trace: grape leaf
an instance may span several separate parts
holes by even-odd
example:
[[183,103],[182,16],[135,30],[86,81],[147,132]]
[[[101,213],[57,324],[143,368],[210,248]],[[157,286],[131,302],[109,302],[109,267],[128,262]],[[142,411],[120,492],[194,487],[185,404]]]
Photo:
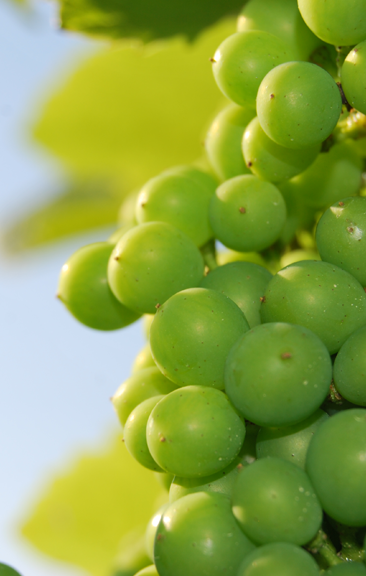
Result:
[[140,534],[152,515],[161,504],[164,493],[151,472],[141,466],[130,456],[119,437],[111,440],[103,453],[84,456],[74,463],[64,475],[55,478],[48,488],[44,489],[40,501],[35,504],[31,517],[24,522],[22,533],[33,545],[46,554],[60,560],[65,561],[83,568],[95,576],[108,576],[115,565],[114,559],[119,551],[121,539],[123,547],[127,534],[132,530]]
[[68,235],[116,222],[118,209],[123,199],[123,191],[119,185],[117,190],[107,180],[88,180],[75,182],[68,190],[27,214],[22,218],[11,224],[3,231],[1,239],[2,246],[10,253],[14,253],[45,244],[58,240]]
[[146,0],[60,0],[60,16],[62,28],[105,38],[137,38],[147,42],[158,39],[165,39],[177,35],[181,35],[192,41],[205,29],[225,17],[238,14],[244,4],[244,0],[202,0],[198,2],[194,0],[176,0],[172,2],[168,0],[157,0],[153,2]]
[[74,171],[86,174],[112,173],[120,178],[125,188],[133,189],[140,186],[149,178],[172,165],[190,163],[202,155],[204,135],[212,118],[224,103],[224,99],[215,84],[209,60],[222,40],[235,31],[235,23],[231,20],[221,23],[204,34],[192,46],[180,38],[145,47],[123,43],[112,49],[105,49],[87,60],[47,102],[34,128],[35,138]]

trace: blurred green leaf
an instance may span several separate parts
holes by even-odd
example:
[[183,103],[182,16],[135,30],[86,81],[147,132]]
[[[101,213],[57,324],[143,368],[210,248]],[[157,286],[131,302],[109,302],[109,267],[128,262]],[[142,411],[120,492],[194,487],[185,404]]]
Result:
[[177,35],[182,35],[191,41],[206,28],[214,24],[221,19],[230,15],[234,16],[238,14],[244,4],[244,0],[202,0],[198,1],[194,0],[157,0],[153,2],[146,0],[60,0],[60,6],[61,26],[66,29],[102,37],[115,39],[124,38],[137,38],[147,42],[158,39],[164,39]]
[[63,194],[55,198],[9,226],[2,234],[2,245],[9,252],[14,253],[58,240],[68,235],[116,222],[118,210],[123,198],[122,190],[114,188],[110,183],[97,179],[89,181],[79,181]]
[[81,457],[65,474],[54,479],[48,488],[44,489],[40,500],[35,506],[31,515],[22,528],[23,535],[35,546],[44,553],[57,559],[65,561],[83,568],[95,576],[108,576],[114,566],[114,559],[119,551],[120,543],[128,532],[145,526],[161,502],[164,493],[151,472],[141,467],[129,454],[119,438],[112,441],[103,453]]
[[231,20],[222,23],[203,34],[197,42],[190,46],[182,38],[147,46],[122,44],[117,48],[104,50],[87,60],[69,79],[66,83],[46,104],[34,129],[35,138],[61,159],[72,170],[86,174],[112,173],[120,178],[128,189],[132,189],[142,185],[148,178],[173,165],[190,163],[202,155],[205,132],[212,118],[225,101],[215,84],[209,60],[222,40],[235,31],[235,22]]

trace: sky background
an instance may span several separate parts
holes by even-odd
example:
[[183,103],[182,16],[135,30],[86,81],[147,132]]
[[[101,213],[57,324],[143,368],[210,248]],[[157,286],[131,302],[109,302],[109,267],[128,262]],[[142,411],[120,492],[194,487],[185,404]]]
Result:
[[[109,399],[123,380],[128,377],[133,358],[144,344],[140,322],[115,333],[101,333],[87,329],[75,321],[55,298],[58,276],[62,265],[76,249],[90,242],[107,239],[110,229],[82,236],[12,259],[0,253],[0,561],[12,565],[24,576],[86,576],[83,571],[47,559],[39,554],[18,535],[18,527],[53,476],[70,464],[84,451],[97,451],[118,426]],[[57,30],[57,15],[54,4],[42,0],[33,2],[31,12],[18,11],[6,0],[0,0],[0,232],[6,222],[61,190],[65,176],[56,162],[33,144],[29,135],[31,122],[47,96],[77,64],[95,50],[95,43]]]

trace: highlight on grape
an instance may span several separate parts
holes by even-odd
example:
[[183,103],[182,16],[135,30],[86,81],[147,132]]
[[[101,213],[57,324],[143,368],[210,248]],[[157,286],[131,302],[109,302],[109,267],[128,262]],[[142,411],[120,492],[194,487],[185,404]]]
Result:
[[157,473],[167,489],[167,500],[146,527],[146,567],[136,566],[138,576],[334,576],[365,576],[366,492],[366,190],[363,174],[365,165],[366,61],[366,0],[248,0],[238,18],[237,31],[218,46],[210,61],[217,86],[230,101],[212,120],[205,142],[207,169],[185,165],[174,167],[147,181],[136,197],[132,214],[122,205],[119,228],[108,240],[83,247],[68,259],[61,271],[57,295],[76,320],[96,330],[117,330],[144,316],[147,342],[132,364],[131,374],[111,398],[123,432],[125,448],[141,465]]

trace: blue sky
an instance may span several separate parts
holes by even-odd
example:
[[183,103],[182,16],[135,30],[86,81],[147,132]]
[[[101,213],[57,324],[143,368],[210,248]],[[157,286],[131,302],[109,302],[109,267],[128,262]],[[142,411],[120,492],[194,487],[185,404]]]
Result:
[[[117,425],[109,399],[119,385],[128,375],[133,358],[143,345],[141,323],[111,334],[100,333],[85,328],[72,319],[55,298],[58,274],[63,263],[79,246],[108,237],[109,230],[71,239],[49,248],[36,251],[21,258],[11,259],[0,253],[0,349],[1,353],[0,394],[0,561],[13,565],[24,576],[82,576],[83,572],[43,558],[17,535],[17,526],[39,495],[47,481],[84,450],[98,449]],[[77,36],[58,32],[55,24],[57,15],[53,4],[42,0],[33,3],[32,12],[23,14],[11,6],[7,0],[0,0],[0,165],[2,174],[0,193],[0,231],[6,221],[61,189],[64,176],[56,161],[32,144],[29,133],[32,118],[46,97],[78,61],[94,49],[94,44]]]

